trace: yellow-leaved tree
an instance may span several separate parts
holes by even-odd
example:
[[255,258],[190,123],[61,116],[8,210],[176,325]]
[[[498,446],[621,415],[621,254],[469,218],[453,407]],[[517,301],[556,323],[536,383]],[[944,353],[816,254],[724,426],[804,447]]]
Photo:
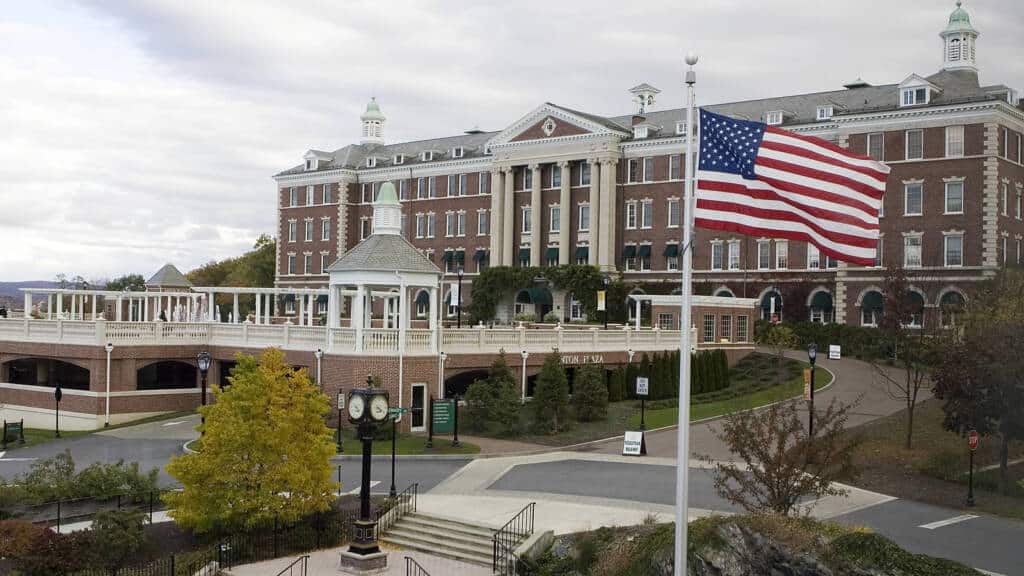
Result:
[[315,512],[328,510],[338,487],[331,479],[330,458],[334,453],[331,431],[325,424],[324,416],[329,409],[329,400],[310,380],[306,369],[294,369],[285,363],[283,353],[277,348],[267,348],[258,362],[253,356],[239,354],[227,389],[212,386],[215,402],[199,409],[205,418],[204,435],[194,444],[195,452],[176,457],[167,466],[168,472],[182,484],[184,490],[167,494],[165,500],[179,526],[199,532],[250,528],[274,521],[289,523]]

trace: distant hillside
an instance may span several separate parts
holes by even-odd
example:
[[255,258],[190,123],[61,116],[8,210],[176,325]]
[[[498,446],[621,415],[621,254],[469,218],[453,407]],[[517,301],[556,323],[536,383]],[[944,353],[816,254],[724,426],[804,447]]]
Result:
[[22,293],[19,289],[24,288],[53,288],[57,287],[57,283],[52,281],[44,281],[40,280],[38,281],[4,282],[0,282],[0,297],[8,297],[10,298],[21,297]]

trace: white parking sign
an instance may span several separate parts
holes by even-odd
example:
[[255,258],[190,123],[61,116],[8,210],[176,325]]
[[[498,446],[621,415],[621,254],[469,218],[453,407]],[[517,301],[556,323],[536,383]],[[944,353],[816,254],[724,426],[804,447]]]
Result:
[[649,381],[648,377],[638,376],[636,382],[636,392],[637,396],[647,396],[649,392]]

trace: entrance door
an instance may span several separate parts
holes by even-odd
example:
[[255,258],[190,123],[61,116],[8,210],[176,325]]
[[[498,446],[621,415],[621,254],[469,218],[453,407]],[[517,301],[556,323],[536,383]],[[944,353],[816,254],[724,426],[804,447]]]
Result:
[[420,383],[418,384],[412,384],[411,419],[411,430],[414,432],[420,432],[425,431],[425,406],[426,384]]

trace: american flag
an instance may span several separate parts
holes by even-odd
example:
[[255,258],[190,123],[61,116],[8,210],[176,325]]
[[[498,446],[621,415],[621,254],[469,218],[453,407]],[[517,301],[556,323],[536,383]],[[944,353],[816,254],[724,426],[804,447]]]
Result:
[[879,234],[879,212],[889,167],[881,163],[850,152],[818,138],[803,136],[757,122],[733,119],[701,109],[700,114],[700,151],[697,175],[695,226],[752,235],[810,242],[819,248],[821,252],[838,260],[867,265],[873,265]]

